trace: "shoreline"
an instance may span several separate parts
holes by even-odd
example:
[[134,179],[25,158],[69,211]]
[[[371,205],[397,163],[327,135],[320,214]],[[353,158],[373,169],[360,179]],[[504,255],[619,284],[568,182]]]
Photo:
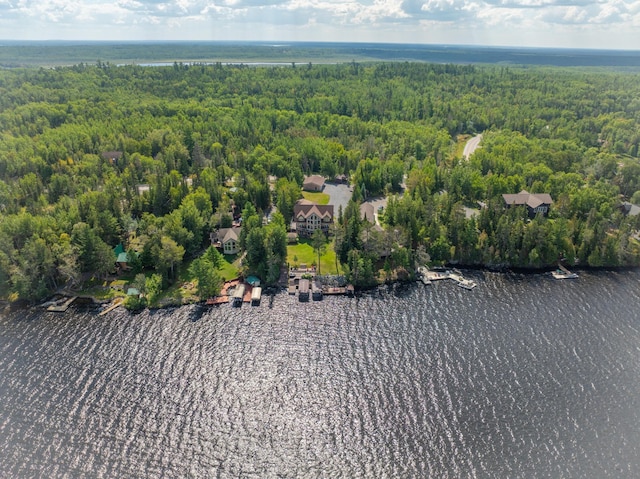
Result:
[[[457,269],[493,273],[504,275],[509,274],[534,275],[549,274],[554,271],[555,267],[539,268],[489,267],[485,265],[465,265],[448,263],[442,266],[432,266],[431,268]],[[54,301],[60,301],[66,298],[71,298],[71,295],[55,294],[45,301],[38,304],[26,304],[20,301],[12,302],[5,299],[0,299],[0,305],[9,311],[46,309],[46,305]],[[570,269],[574,272],[628,272],[640,270],[640,266],[599,267],[589,266],[575,266]],[[355,288],[355,293],[362,293],[373,291],[382,286],[391,286],[412,283],[418,278],[415,271],[411,279],[401,280],[382,281],[368,287]],[[206,305],[206,299],[187,303],[177,302],[171,302],[155,307],[146,307],[141,310],[157,311],[191,305],[197,305],[211,307]],[[96,307],[111,305],[116,298],[105,300],[89,295],[78,294],[76,301],[85,304],[91,304]],[[282,293],[287,291],[287,285],[278,285],[265,288],[264,293]]]

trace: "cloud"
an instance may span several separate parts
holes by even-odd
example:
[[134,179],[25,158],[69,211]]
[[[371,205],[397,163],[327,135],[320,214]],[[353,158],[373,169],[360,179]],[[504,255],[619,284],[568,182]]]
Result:
[[640,24],[640,0],[311,0],[114,0],[0,0],[0,37],[17,38],[157,39],[208,39],[301,40],[441,42],[490,44],[510,42],[520,44],[525,38],[537,43],[552,42],[555,37],[571,43],[571,36],[580,31],[584,32],[574,45],[583,47],[585,38],[594,45],[616,38],[620,46],[640,48],[640,37],[635,33]]

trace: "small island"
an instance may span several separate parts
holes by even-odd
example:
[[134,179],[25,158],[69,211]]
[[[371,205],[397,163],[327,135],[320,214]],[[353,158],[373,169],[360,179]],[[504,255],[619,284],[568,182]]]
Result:
[[226,281],[258,277],[261,288],[287,287],[291,271],[308,268],[330,288],[366,288],[385,282],[415,280],[422,268],[441,265],[554,271],[560,262],[570,267],[634,267],[640,265],[640,161],[638,157],[640,80],[636,74],[611,70],[587,71],[556,68],[385,63],[255,67],[177,63],[164,67],[98,64],[0,70],[0,209],[0,296],[6,300],[40,304],[52,295],[91,296],[108,303],[119,297],[131,309],[206,301],[219,296]]

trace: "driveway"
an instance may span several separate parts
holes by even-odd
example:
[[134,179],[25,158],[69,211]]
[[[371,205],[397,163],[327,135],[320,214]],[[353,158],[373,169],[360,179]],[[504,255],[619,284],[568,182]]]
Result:
[[465,145],[463,153],[463,158],[468,160],[469,158],[479,146],[482,139],[482,134],[479,134],[469,140]]
[[330,196],[329,204],[334,205],[334,214],[336,218],[339,210],[339,206],[342,206],[342,211],[344,212],[348,203],[352,196],[353,191],[351,186],[345,184],[325,183],[323,192]]
[[363,204],[368,203],[372,204],[374,208],[374,218],[376,224],[380,225],[378,217],[378,212],[380,207],[386,209],[388,197],[374,197],[367,200],[363,202]]

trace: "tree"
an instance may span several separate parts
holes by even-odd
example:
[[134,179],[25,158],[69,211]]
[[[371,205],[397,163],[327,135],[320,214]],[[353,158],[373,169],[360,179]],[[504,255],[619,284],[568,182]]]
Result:
[[295,181],[291,181],[286,178],[281,178],[277,181],[275,190],[276,200],[276,206],[278,210],[283,216],[287,225],[291,222],[293,215],[293,211],[295,204],[302,196],[300,186]]
[[182,262],[185,251],[184,247],[177,244],[172,238],[163,235],[160,240],[160,245],[154,245],[152,248],[152,253],[154,257],[156,269],[169,279],[173,279],[175,276],[175,267]]
[[327,237],[320,229],[316,229],[312,235],[311,240],[312,247],[318,258],[317,263],[317,273],[321,275],[320,268],[320,260],[321,256],[325,253],[327,245]]
[[151,276],[145,279],[145,287],[147,299],[149,304],[155,303],[158,297],[162,290],[162,277],[157,274],[152,274]]
[[197,292],[201,299],[203,299],[215,296],[219,294],[222,286],[222,279],[221,277],[212,263],[206,255],[193,261],[189,269],[190,274],[197,280]]

